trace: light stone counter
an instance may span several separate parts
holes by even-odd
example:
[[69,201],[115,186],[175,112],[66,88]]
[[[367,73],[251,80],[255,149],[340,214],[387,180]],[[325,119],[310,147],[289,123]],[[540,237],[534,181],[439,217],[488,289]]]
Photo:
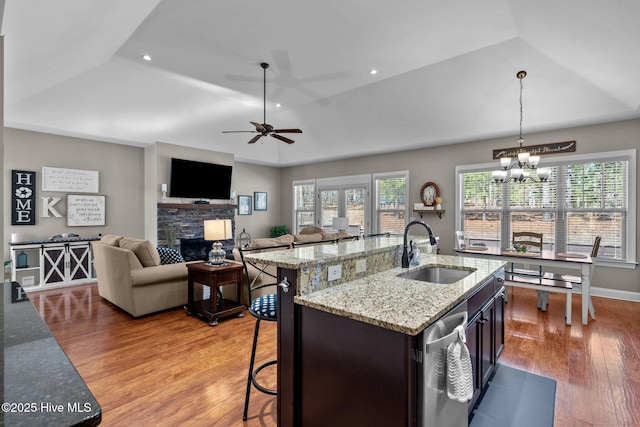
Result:
[[[405,269],[398,267],[306,295],[296,297],[294,301],[298,304],[310,307],[410,335],[416,335],[423,330],[472,293],[476,286],[482,283],[497,270],[504,266],[504,262],[484,259],[429,254],[421,256],[420,266]],[[458,281],[450,284],[439,284],[396,277],[401,273],[426,267],[424,266],[438,266],[474,269],[473,273]]]
[[[297,248],[271,252],[267,252],[245,255],[249,259],[262,261],[268,264],[290,269],[300,269],[306,267],[314,266],[319,263],[338,262],[365,255],[370,255],[392,251],[402,250],[403,242],[403,237],[398,235],[391,236],[362,239],[354,241],[346,241],[338,243],[303,246]],[[416,240],[422,245],[428,245],[428,239],[424,236],[410,236],[410,240]]]
[[[295,304],[303,305],[410,335],[416,335],[472,293],[475,288],[503,266],[504,262],[486,259],[428,254],[431,249],[425,236],[410,236],[410,240],[417,241],[421,249],[421,266],[404,269],[399,267],[403,243],[403,236],[391,236],[292,249],[246,255],[247,259],[286,269],[297,271],[297,292],[294,300]],[[427,265],[474,269],[473,273],[452,284],[438,284],[395,277],[400,273],[425,267]],[[340,264],[342,268],[342,278],[331,282],[326,279],[328,266]],[[366,272],[356,272],[356,261],[366,259]]]

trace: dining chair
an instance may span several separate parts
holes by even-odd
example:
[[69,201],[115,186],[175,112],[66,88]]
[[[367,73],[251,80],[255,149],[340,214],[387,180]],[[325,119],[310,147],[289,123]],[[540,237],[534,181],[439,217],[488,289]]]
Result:
[[[543,246],[543,233],[538,233],[527,231],[522,232],[512,232],[512,245],[520,244],[537,248],[541,253]],[[528,276],[534,276],[540,279],[540,284],[542,284],[541,280],[543,276],[543,271],[542,266],[538,266],[538,271],[526,269],[522,269],[516,270],[512,262],[511,268],[514,273],[524,274]],[[537,307],[545,312],[549,293],[546,291],[537,290]]]
[[[568,282],[572,284],[578,285],[582,285],[582,277],[573,275],[561,274],[549,272],[544,272],[544,278],[559,281],[563,281]],[[592,259],[592,269],[595,264],[595,260],[598,256],[601,244],[601,236],[596,236],[591,250],[590,256]],[[595,312],[591,296],[590,294],[589,299],[589,304],[588,308],[592,319],[595,319]]]
[[465,248],[464,232],[462,231],[455,231],[455,249],[457,250],[461,250]]

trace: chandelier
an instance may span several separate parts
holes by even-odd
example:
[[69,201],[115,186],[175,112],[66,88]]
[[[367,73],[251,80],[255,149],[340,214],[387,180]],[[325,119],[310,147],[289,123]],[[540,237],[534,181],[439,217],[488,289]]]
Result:
[[519,71],[516,75],[520,82],[520,94],[519,101],[520,111],[519,134],[519,149],[517,157],[513,163],[511,157],[501,157],[500,160],[501,169],[492,172],[493,179],[497,182],[503,183],[512,181],[519,182],[524,182],[528,180],[537,181],[532,175],[534,171],[540,183],[547,181],[551,173],[550,169],[537,167],[540,160],[540,156],[532,155],[523,148],[524,139],[522,135],[523,113],[523,104],[522,100],[523,86],[523,79],[527,75],[526,71]]

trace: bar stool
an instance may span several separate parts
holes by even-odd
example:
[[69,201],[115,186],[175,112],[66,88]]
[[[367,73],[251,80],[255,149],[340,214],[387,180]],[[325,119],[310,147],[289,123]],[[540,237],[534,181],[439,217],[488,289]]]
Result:
[[240,248],[239,250],[243,264],[248,283],[249,299],[250,301],[248,309],[249,314],[256,318],[256,321],[246,388],[245,401],[243,415],[243,421],[247,419],[251,388],[252,384],[257,390],[270,395],[277,395],[277,390],[269,389],[262,385],[257,380],[257,375],[264,369],[269,366],[276,364],[278,360],[272,360],[255,367],[255,358],[261,321],[275,322],[278,318],[277,301],[277,293],[274,293],[253,297],[254,292],[260,289],[271,286],[277,286],[277,279],[275,272],[271,271],[267,265],[260,265],[245,259],[244,254],[250,252],[262,252],[270,250],[282,250],[289,246],[278,245],[273,247],[265,248]]
[[248,409],[251,389],[252,385],[261,392],[271,395],[277,395],[277,390],[269,389],[258,383],[256,377],[260,371],[269,366],[276,364],[278,360],[272,360],[262,364],[254,369],[256,351],[259,333],[260,324],[262,320],[269,321],[277,321],[277,294],[269,294],[258,297],[250,302],[249,313],[256,318],[250,363],[248,375],[243,416],[243,421],[247,420]]

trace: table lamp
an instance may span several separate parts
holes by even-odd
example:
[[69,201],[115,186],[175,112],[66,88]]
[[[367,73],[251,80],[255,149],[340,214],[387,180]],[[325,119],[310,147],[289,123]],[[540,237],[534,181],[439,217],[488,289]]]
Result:
[[332,220],[332,227],[340,232],[344,232],[348,227],[348,219],[345,217],[334,217]]
[[222,246],[220,240],[226,240],[232,238],[232,222],[228,219],[220,219],[216,220],[208,220],[204,221],[204,236],[205,240],[215,240],[212,246],[212,249],[209,253],[209,262],[213,265],[223,265],[226,258],[226,253]]

